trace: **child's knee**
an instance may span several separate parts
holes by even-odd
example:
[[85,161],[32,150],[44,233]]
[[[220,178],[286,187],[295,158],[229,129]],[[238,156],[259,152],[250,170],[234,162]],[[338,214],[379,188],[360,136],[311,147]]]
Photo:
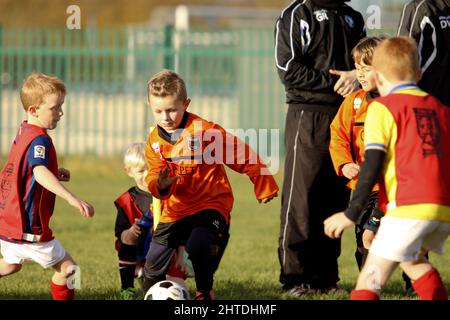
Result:
[[22,267],[22,264],[10,264],[6,263],[2,258],[0,261],[0,277],[10,275],[16,273],[20,271]]

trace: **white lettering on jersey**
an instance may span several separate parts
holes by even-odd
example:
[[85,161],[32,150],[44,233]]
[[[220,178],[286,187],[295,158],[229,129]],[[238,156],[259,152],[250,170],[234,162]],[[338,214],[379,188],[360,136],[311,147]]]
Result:
[[450,28],[450,16],[441,16],[439,17],[440,23],[440,25],[442,29],[449,28]]

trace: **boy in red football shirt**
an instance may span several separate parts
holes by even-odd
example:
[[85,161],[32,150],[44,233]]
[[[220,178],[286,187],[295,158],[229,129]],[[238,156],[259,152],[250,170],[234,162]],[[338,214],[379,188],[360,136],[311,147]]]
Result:
[[22,104],[28,119],[22,123],[13,143],[8,161],[1,173],[0,222],[0,240],[2,259],[0,259],[0,277],[19,272],[25,260],[31,260],[36,262],[44,268],[52,267],[55,271],[51,281],[51,291],[54,300],[66,300],[74,298],[74,289],[69,281],[76,270],[76,263],[65,250],[58,240],[54,239],[48,223],[54,211],[55,195],[60,196],[79,211],[82,216],[89,217],[94,216],[94,208],[88,203],[80,199],[67,189],[60,181],[70,181],[70,172],[63,168],[58,168],[56,152],[51,139],[47,132],[56,128],[58,122],[63,115],[62,107],[66,93],[65,85],[59,79],[42,74],[32,74],[24,81],[20,94]]
[[445,241],[450,233],[450,171],[445,169],[450,167],[450,110],[434,97],[419,89],[417,82],[420,78],[420,71],[417,47],[411,38],[398,37],[385,40],[375,49],[372,64],[375,71],[375,80],[381,97],[372,101],[369,107],[365,125],[365,158],[354,195],[347,209],[328,218],[324,223],[325,233],[332,238],[339,237],[344,229],[352,225],[358,218],[370,192],[377,179],[381,176],[380,208],[387,213],[381,220],[380,227],[370,248],[366,262],[359,275],[356,287],[351,294],[351,299],[378,300],[381,290],[398,265],[412,280],[414,290],[422,300],[447,300],[447,293],[438,271],[431,265],[425,256],[425,252],[430,251],[442,253]]

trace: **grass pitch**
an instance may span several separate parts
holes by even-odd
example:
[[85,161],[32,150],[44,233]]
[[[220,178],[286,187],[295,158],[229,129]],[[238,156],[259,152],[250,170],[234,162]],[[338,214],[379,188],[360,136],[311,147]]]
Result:
[[[80,197],[93,204],[96,210],[95,216],[91,219],[81,217],[78,212],[62,200],[58,199],[51,225],[56,237],[77,262],[81,270],[81,289],[76,292],[77,299],[119,300],[118,292],[120,287],[116,252],[114,248],[114,224],[116,212],[113,202],[119,195],[132,185],[133,181],[126,176],[122,169],[120,159],[102,159],[70,158],[60,160],[60,166],[71,170],[72,180],[67,184],[68,188]],[[279,267],[277,254],[279,223],[280,197],[266,205],[260,204],[255,199],[252,185],[247,177],[230,171],[229,176],[235,196],[235,203],[232,214],[231,227],[231,237],[220,266],[215,275],[215,290],[217,299],[247,300],[292,299],[288,294],[282,292],[278,281]],[[0,279],[0,299],[52,299],[49,288],[52,269],[44,270],[35,263],[27,262],[19,273]],[[358,273],[354,256],[354,236],[351,229],[344,233],[340,261],[340,285],[349,292],[353,287]],[[403,294],[403,282],[398,269],[383,292],[383,299],[412,299]],[[442,257],[431,253],[431,259],[440,271],[446,286],[450,287],[450,273],[449,242],[447,242],[446,253]],[[319,295],[304,296],[300,299],[348,299],[348,294]],[[192,295],[195,288],[193,279],[188,279],[187,283]],[[275,176],[281,187],[282,174]]]

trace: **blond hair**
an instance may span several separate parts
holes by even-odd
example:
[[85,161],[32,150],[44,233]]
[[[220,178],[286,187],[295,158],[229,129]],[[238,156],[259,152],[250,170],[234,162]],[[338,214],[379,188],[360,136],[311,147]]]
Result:
[[373,60],[372,64],[375,70],[383,75],[388,81],[411,81],[416,82],[421,71],[420,66],[418,52],[416,43],[414,39],[406,37],[395,37],[383,40],[374,51]]
[[187,99],[187,92],[185,83],[183,79],[176,73],[172,71],[168,70],[162,70],[149,79],[147,84],[148,96],[149,101],[151,95],[158,97],[162,97],[171,96],[175,95],[177,99],[182,100]]
[[125,170],[128,170],[132,168],[140,168],[146,166],[145,153],[145,145],[142,141],[138,143],[133,143],[129,146],[125,152],[123,160]]
[[20,96],[23,108],[27,111],[31,105],[39,106],[44,100],[46,95],[47,96],[55,93],[59,96],[66,96],[66,88],[64,84],[61,80],[56,77],[51,76],[40,73],[31,73],[24,81],[20,92]]
[[366,65],[371,66],[372,64],[373,53],[376,46],[384,39],[380,37],[367,37],[360,40],[357,44],[352,50],[352,56],[354,61],[359,64],[363,63]]

